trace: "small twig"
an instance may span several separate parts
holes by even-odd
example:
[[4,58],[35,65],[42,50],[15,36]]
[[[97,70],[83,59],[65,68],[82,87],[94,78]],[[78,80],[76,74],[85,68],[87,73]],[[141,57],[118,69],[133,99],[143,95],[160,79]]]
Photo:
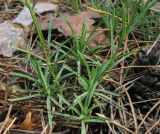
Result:
[[[113,123],[113,124],[118,126],[119,127],[120,127],[129,132],[133,134],[136,134],[134,132],[124,126],[119,123],[115,121],[110,122]],[[107,122],[107,121],[106,120],[106,122]]]
[[[160,100],[160,98],[157,98],[155,99],[143,100],[144,101],[133,102],[133,104],[137,104],[146,103],[151,101],[155,101]],[[130,104],[124,104],[124,106],[128,106]]]
[[[111,123],[121,128],[122,128],[127,131],[131,133],[132,134],[136,134],[134,132],[124,126],[119,123],[115,121],[108,121],[106,120],[107,125],[109,123]],[[98,116],[104,118],[106,118],[105,115],[104,115],[97,113],[95,114]]]
[[134,121],[135,127],[135,134],[138,134],[138,124],[135,111],[134,108],[132,101],[127,91],[125,91],[128,98],[128,99],[131,109]]
[[147,56],[148,55],[157,43],[158,42],[160,38],[160,33],[159,35],[153,44],[147,52]]
[[97,9],[90,7],[85,4],[82,4],[82,6],[84,6],[86,8],[99,13],[102,14],[106,14],[112,17],[114,17],[118,18],[119,21],[123,21],[122,20],[121,18],[117,16],[113,16],[111,13]]
[[151,65],[145,66],[141,66],[137,65],[139,66],[126,66],[114,69],[112,69],[106,72],[111,72],[121,70],[123,67],[123,69],[134,68],[160,68],[160,65]]
[[144,134],[147,134],[158,125],[160,124],[160,120],[156,121]]
[[[140,109],[138,109],[139,117],[139,119],[140,117],[142,121],[143,119],[143,117],[140,111]],[[148,129],[148,128],[147,124],[148,126],[147,122],[143,121],[145,122],[143,124],[146,129],[147,131]],[[149,134],[151,134],[150,132]],[[140,130],[140,129],[139,128],[139,130]]]
[[160,99],[148,112],[139,125],[138,128],[140,128],[143,123],[152,111],[160,104]]
[[48,124],[46,125],[43,114],[43,112],[41,112],[41,119],[43,131],[42,130],[41,134],[46,134],[46,130],[48,129]]
[[42,129],[44,130],[40,133],[42,134],[46,134],[46,132],[48,128],[48,124]]
[[3,134],[7,134],[7,131],[11,128],[15,121],[16,121],[17,117],[15,117],[6,129],[3,133]]
[[8,112],[2,126],[1,126],[0,130],[0,134],[1,134],[9,119],[10,114],[12,109],[12,105],[10,105]]
[[[18,133],[18,132],[22,133],[31,134],[35,134],[35,131],[30,131],[17,129],[11,129],[9,130],[14,131]],[[36,132],[36,134],[40,134],[40,132]]]

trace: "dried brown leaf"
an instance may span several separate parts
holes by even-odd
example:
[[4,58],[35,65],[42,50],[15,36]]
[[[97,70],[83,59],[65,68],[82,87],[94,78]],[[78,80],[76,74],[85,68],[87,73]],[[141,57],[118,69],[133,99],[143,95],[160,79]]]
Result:
[[50,2],[43,1],[45,2],[38,2],[35,6],[35,12],[38,14],[44,13],[44,12],[57,10],[58,5],[57,7],[57,5]]
[[22,123],[20,128],[25,130],[32,131],[33,130],[32,117],[32,113],[29,111],[27,114],[25,119]]
[[99,14],[95,12],[89,11],[85,11],[87,12],[82,12],[77,15],[71,16],[67,16],[66,19],[65,19],[61,17],[55,19],[54,22],[53,27],[55,28],[59,28],[57,29],[63,33],[63,34],[67,36],[71,36],[72,35],[72,31],[68,24],[67,23],[67,22],[71,25],[73,29],[77,34],[78,35],[80,35],[82,31],[83,23],[85,24],[87,30],[89,30],[90,26],[96,22],[92,19],[95,18],[99,18]]
[[11,57],[15,51],[15,48],[13,47],[16,47],[24,49],[26,48],[26,39],[25,34],[22,28],[16,27],[11,23],[7,22],[3,22],[5,23],[0,24],[0,40],[1,38],[0,43],[0,55],[2,55],[6,57]]
[[[25,27],[31,25],[33,21],[29,10],[27,7],[24,7],[22,11],[20,13],[12,22],[18,24],[20,24]],[[51,3],[51,2],[44,1],[42,2],[37,2],[37,3],[34,8],[36,13],[39,14],[49,11],[52,11],[57,9],[58,5],[56,4]]]

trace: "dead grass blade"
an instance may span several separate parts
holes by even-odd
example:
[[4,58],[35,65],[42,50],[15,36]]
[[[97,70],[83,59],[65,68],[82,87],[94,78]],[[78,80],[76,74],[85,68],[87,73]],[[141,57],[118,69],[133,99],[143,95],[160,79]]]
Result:
[[0,129],[0,133],[2,133],[3,130],[7,123],[9,119],[10,114],[12,109],[12,105],[10,105],[8,112],[4,121],[3,124]]
[[15,117],[6,129],[3,133],[3,134],[7,134],[8,130],[11,128],[15,121],[16,121],[17,117]]
[[138,134],[138,129],[137,116],[135,112],[133,104],[131,99],[127,91],[125,91],[125,92],[127,96],[129,101],[129,105],[130,105],[133,117],[135,126],[135,134]]
[[42,134],[46,134],[48,127],[48,125],[47,125],[42,129],[44,130],[40,133]]
[[[116,126],[121,128],[132,134],[134,134],[136,133],[131,130],[127,128],[119,123],[115,121],[110,121],[109,123],[106,119],[106,123],[108,124],[112,123],[112,124],[116,125]],[[98,113],[95,114],[98,116],[103,118],[107,118],[103,115]]]
[[144,122],[152,111],[159,105],[160,105],[160,100],[151,108],[143,119],[141,123],[139,124],[138,129],[139,129]]
[[156,121],[144,134],[147,134],[158,125],[160,124],[160,120]]

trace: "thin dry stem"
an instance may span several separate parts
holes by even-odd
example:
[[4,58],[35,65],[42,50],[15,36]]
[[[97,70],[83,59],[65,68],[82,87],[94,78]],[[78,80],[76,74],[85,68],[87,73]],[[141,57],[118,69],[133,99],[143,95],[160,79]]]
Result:
[[160,120],[156,121],[144,134],[147,134],[158,125],[160,124]]
[[9,119],[10,114],[12,109],[12,105],[10,105],[8,112],[4,121],[3,124],[0,129],[0,133],[2,133],[3,130],[7,123]]
[[7,134],[8,130],[11,128],[15,121],[16,121],[17,117],[15,117],[6,129],[3,133],[3,134]]
[[127,91],[125,91],[126,94],[128,98],[131,109],[134,121],[135,127],[135,134],[138,134],[138,127],[137,116],[135,112],[133,104],[131,99]]
[[139,124],[138,128],[140,128],[143,123],[147,118],[152,111],[159,105],[160,105],[160,100],[151,108],[143,119],[141,123]]

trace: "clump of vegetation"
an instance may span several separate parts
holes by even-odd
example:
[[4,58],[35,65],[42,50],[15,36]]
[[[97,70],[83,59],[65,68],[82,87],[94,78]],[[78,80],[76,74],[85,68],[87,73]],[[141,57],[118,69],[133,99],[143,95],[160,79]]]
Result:
[[[66,129],[68,133],[79,133],[83,134],[92,133],[137,133],[152,132],[152,127],[154,127],[153,132],[159,132],[158,117],[159,111],[154,109],[154,105],[152,108],[156,114],[153,118],[149,117],[150,112],[141,114],[142,112],[139,106],[133,103],[130,90],[135,81],[139,80],[142,75],[137,74],[133,75],[136,71],[132,68],[135,63],[136,64],[135,54],[139,49],[139,45],[146,45],[147,42],[157,36],[159,31],[159,24],[156,16],[158,15],[149,10],[155,4],[156,0],[144,2],[138,0],[118,1],[111,2],[107,0],[103,0],[99,1],[95,0],[88,1],[84,3],[78,0],[68,0],[75,13],[79,13],[82,6],[100,13],[101,17],[97,21],[98,25],[88,37],[88,35],[85,24],[82,24],[82,32],[80,36],[78,36],[71,24],[66,20],[72,32],[72,36],[65,38],[61,41],[53,40],[52,22],[54,18],[50,17],[49,29],[47,32],[47,38],[45,38],[38,22],[33,6],[29,0],[20,0],[29,10],[32,17],[38,38],[38,44],[44,55],[38,55],[34,53],[33,46],[27,50],[17,49],[25,55],[23,58],[14,58],[26,64],[27,73],[19,71],[12,71],[10,75],[18,77],[24,85],[25,89],[19,89],[21,92],[24,91],[25,95],[14,98],[10,98],[9,101],[16,103],[26,102],[30,100],[35,101],[30,105],[34,106],[41,101],[41,105],[46,113],[50,130],[55,131],[62,131]],[[110,44],[97,46],[93,48],[89,47],[88,41],[90,36],[97,30],[99,26],[106,30],[106,34],[110,41]],[[153,26],[158,28],[153,31],[151,29]],[[69,126],[70,122],[74,126]],[[160,104],[156,103],[155,107]],[[143,102],[147,100],[139,100]],[[156,119],[155,123],[152,119]],[[150,129],[148,132],[146,128]],[[148,123],[146,120],[148,117]]]

